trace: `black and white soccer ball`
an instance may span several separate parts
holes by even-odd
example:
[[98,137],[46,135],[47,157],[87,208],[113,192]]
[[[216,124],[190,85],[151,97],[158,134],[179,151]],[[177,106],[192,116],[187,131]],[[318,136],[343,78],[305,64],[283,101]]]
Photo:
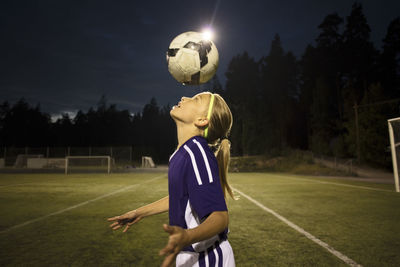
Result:
[[170,44],[166,57],[169,71],[174,78],[179,82],[184,84],[195,85],[205,83],[213,77],[217,71],[219,60],[218,50],[213,42],[205,37],[203,33],[197,32],[185,32],[174,38]]

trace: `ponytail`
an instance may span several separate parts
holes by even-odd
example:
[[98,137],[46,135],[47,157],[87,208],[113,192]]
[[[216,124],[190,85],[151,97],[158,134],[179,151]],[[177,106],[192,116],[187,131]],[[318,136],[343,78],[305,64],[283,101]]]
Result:
[[208,144],[214,153],[217,159],[221,186],[226,199],[227,192],[234,200],[239,199],[234,196],[233,192],[227,180],[228,170],[230,159],[230,142],[227,138],[229,135],[232,125],[233,119],[231,111],[223,98],[219,94],[210,94],[210,98],[207,116],[209,122],[203,136],[207,139]]
[[225,199],[226,197],[226,193],[228,193],[232,198],[236,200],[237,199],[234,195],[232,190],[229,184],[227,179],[229,163],[230,161],[230,148],[231,142],[227,139],[222,139],[222,141],[221,141],[218,149],[215,153],[217,160],[219,168],[219,171],[220,181],[224,194]]

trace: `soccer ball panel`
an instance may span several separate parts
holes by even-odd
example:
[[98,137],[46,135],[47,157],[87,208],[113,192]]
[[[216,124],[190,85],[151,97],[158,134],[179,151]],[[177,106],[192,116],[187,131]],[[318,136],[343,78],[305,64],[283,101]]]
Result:
[[190,32],[186,32],[179,35],[174,38],[170,44],[169,48],[180,48],[184,47],[184,45],[190,41],[194,42],[196,43],[201,41],[202,39],[202,34],[197,32],[192,32],[192,31]]
[[184,69],[188,72],[199,71],[200,69],[200,60],[197,52],[193,50],[184,48],[183,48],[177,53],[176,58],[176,64],[178,64]]

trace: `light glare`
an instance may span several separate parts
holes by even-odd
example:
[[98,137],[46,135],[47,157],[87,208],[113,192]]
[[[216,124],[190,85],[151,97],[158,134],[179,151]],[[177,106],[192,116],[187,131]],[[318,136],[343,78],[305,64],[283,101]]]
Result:
[[207,29],[203,30],[203,38],[206,40],[211,41],[213,37],[213,33],[210,29]]

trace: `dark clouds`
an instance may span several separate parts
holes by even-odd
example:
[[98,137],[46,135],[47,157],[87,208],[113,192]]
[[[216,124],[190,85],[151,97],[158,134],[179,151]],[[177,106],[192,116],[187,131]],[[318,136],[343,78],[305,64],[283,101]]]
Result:
[[[32,104],[41,103],[42,110],[52,113],[84,109],[95,105],[104,93],[110,103],[115,103],[120,108],[126,108],[134,112],[140,110],[154,95],[160,104],[175,103],[181,95],[190,95],[202,88],[195,87],[185,87],[176,83],[168,73],[165,60],[165,52],[171,40],[179,33],[190,30],[200,30],[211,22],[212,14],[216,14],[213,23],[217,36],[215,41],[220,53],[220,67],[217,74],[223,82],[228,62],[233,56],[246,50],[257,59],[268,53],[269,45],[275,33],[279,33],[286,51],[290,50],[300,57],[306,45],[314,40],[318,33],[317,27],[326,15],[335,12],[344,17],[349,15],[352,3],[346,0],[336,1],[263,1],[259,0],[239,1],[221,0],[215,13],[216,1],[27,1],[1,1],[0,6],[0,32],[1,36],[0,51],[0,102],[7,100],[13,102],[24,96]],[[400,9],[399,1],[385,1],[386,3],[371,0],[362,2],[367,18],[372,30],[371,37],[379,48],[389,22],[397,16]]]

